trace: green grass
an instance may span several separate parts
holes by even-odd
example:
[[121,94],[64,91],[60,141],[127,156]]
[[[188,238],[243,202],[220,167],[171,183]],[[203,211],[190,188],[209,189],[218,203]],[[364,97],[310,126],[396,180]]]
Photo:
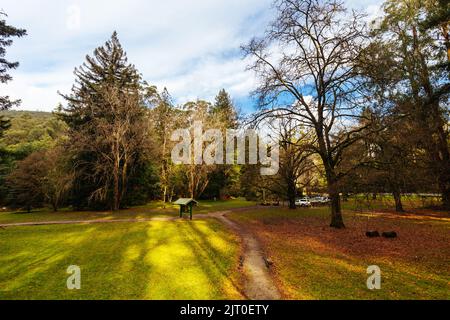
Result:
[[135,209],[123,210],[117,212],[105,211],[72,211],[65,209],[55,212],[48,209],[42,209],[34,211],[30,213],[20,212],[6,212],[0,213],[0,224],[35,222],[56,221],[78,221],[101,220],[128,219],[145,219],[157,217],[161,217],[176,216],[176,210],[165,209],[157,210],[141,208],[133,208]]
[[[215,219],[195,220],[191,222],[186,220],[86,225],[63,225],[24,227],[11,227],[0,230],[0,299],[242,299],[242,276],[238,269],[241,246],[237,236]],[[325,207],[291,211],[284,208],[253,209],[228,215],[237,220],[255,233],[262,243],[267,254],[274,262],[273,273],[278,285],[286,298],[293,299],[450,299],[449,281],[450,277],[450,218],[442,216],[403,216],[360,214],[354,200],[344,203],[346,230],[333,230],[329,228],[329,209]],[[147,205],[117,212],[73,212],[66,210],[58,213],[42,210],[30,214],[0,213],[0,223],[36,221],[144,218],[178,215],[178,207],[155,202]],[[253,206],[256,204],[239,199],[230,201],[201,201],[193,215]],[[364,235],[368,216],[372,225],[381,231],[397,230],[400,234],[399,240],[367,239]],[[379,265],[382,271],[382,291],[369,291],[366,286],[368,265]],[[67,269],[71,264],[81,267],[81,290],[70,291],[66,287]],[[382,198],[376,207],[392,209]]]
[[[155,201],[146,205],[116,212],[106,211],[101,212],[95,211],[75,212],[68,209],[63,209],[58,212],[54,212],[49,209],[42,209],[36,210],[31,213],[17,212],[0,212],[0,224],[34,222],[84,220],[82,221],[97,220],[132,219],[145,219],[157,217],[176,217],[179,213],[179,207],[171,204],[164,204],[159,201]],[[250,202],[240,199],[226,201],[200,201],[198,207],[194,208],[194,214],[204,214],[236,208],[254,206],[255,202]]]
[[244,208],[251,207],[257,205],[257,202],[247,201],[244,199],[239,198],[239,199],[230,200],[226,201],[199,201],[199,206],[196,208],[194,208],[194,213],[206,214],[210,212],[225,211],[238,208]]
[[[216,220],[186,222],[184,221],[137,223],[126,223],[95,225],[70,225],[8,228],[0,231],[0,299],[240,299],[240,278],[236,269],[239,261],[240,247],[239,240]],[[66,287],[66,281],[69,276],[66,271],[71,264],[81,267],[81,290],[70,291]]]

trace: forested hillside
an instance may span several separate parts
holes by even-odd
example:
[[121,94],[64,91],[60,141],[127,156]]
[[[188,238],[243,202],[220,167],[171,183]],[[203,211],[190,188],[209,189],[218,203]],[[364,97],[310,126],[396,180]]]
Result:
[[67,129],[66,125],[55,117],[52,113],[23,111],[2,111],[0,114],[5,120],[9,120],[9,128],[0,139],[0,202],[4,204],[7,201],[9,189],[5,181],[6,177],[13,171],[17,162],[26,158],[33,153],[36,152],[53,148],[59,142],[63,141]]
[[63,138],[66,133],[67,128],[63,121],[58,120],[54,114],[45,112],[21,111],[3,111],[1,113],[5,119],[10,119],[10,123],[11,127],[5,131],[4,136],[0,140],[0,148],[16,155],[17,158],[24,158],[32,152],[52,147],[59,140]]

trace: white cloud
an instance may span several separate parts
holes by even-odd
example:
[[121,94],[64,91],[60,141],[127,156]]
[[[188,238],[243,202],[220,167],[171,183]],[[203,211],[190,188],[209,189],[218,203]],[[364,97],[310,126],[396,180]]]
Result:
[[8,95],[15,99],[22,99],[22,105],[16,109],[23,110],[51,111],[56,107],[59,102],[63,102],[63,100],[58,94],[58,90],[64,93],[68,93],[72,85],[72,77],[70,77],[72,70],[68,69],[56,72],[28,73],[15,72],[14,77],[14,81],[5,86],[4,84],[0,88],[0,96]]
[[[7,85],[0,86],[0,95],[6,94],[23,100],[22,109],[41,110],[52,110],[61,100],[56,91],[68,92],[74,79],[72,71],[84,61],[84,57],[109,38],[113,30],[117,30],[121,41],[128,54],[130,61],[135,64],[148,82],[168,89],[178,102],[194,98],[210,99],[222,88],[228,89],[234,98],[245,98],[254,86],[255,80],[252,73],[244,71],[246,63],[239,56],[239,45],[248,41],[252,36],[262,32],[271,18],[271,0],[168,0],[164,1],[124,0],[39,0],[2,0],[0,7],[9,15],[7,23],[28,29],[28,36],[18,40],[8,51],[9,60],[18,60],[21,64],[20,68],[13,72],[14,80]],[[367,6],[376,4],[380,0],[366,0]],[[351,3],[356,0],[347,0]]]

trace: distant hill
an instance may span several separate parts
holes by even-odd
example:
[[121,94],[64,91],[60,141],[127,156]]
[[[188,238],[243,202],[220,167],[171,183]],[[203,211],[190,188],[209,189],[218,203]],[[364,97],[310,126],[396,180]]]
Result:
[[25,117],[30,116],[31,118],[40,119],[48,119],[53,117],[53,114],[50,112],[30,111],[13,111],[9,110],[7,111],[0,111],[0,115],[4,116],[10,119],[21,118],[19,117],[27,116]]
[[25,111],[2,111],[0,114],[10,120],[11,126],[4,134],[0,141],[0,150],[5,150],[22,156],[26,156],[34,151],[50,148],[66,134],[67,128],[66,124],[58,119],[55,115],[49,112]]

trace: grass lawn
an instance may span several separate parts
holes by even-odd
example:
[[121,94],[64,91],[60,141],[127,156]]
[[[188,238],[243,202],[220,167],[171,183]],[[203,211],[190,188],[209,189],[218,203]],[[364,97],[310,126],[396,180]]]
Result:
[[[216,219],[195,220],[191,222],[186,220],[86,225],[62,225],[0,228],[0,299],[242,299],[244,278],[238,269],[241,253],[240,239]],[[430,210],[416,210],[400,215],[388,210],[388,201],[381,199],[371,203],[374,210],[370,214],[359,212],[360,208],[352,201],[344,203],[346,230],[329,229],[329,209],[325,207],[292,211],[282,207],[258,209],[229,213],[228,217],[249,228],[260,240],[267,254],[273,261],[272,273],[284,298],[291,299],[450,299],[450,216],[445,212],[434,212]],[[178,215],[178,207],[155,202],[144,206],[116,212],[71,212],[67,210],[57,213],[43,210],[29,214],[13,213],[0,213],[0,223],[39,221],[146,218]],[[194,211],[194,215],[254,206],[255,203],[237,199],[230,201],[202,201]],[[367,266],[378,265],[382,272],[382,289],[374,291],[367,290]],[[81,290],[70,291],[66,288],[67,268],[74,264],[81,268]],[[367,229],[381,231],[398,231],[398,239],[369,239],[364,235]]]
[[[246,225],[255,233],[263,244],[266,252],[274,262],[273,273],[279,287],[287,299],[450,299],[450,217],[445,213],[426,214],[414,213],[399,215],[386,213],[367,215],[350,212],[345,213],[346,230],[334,230],[328,227],[330,220],[327,208],[301,209],[293,211],[280,208],[248,212],[234,213],[228,216]],[[382,290],[371,291],[367,289],[367,268],[372,265],[378,265],[382,272]],[[381,231],[398,231],[399,239],[391,240],[382,238],[372,239],[364,237],[368,225],[370,229]]]
[[[116,212],[106,211],[98,211],[76,212],[64,209],[58,212],[54,212],[49,209],[39,209],[31,213],[17,212],[0,212],[0,224],[34,222],[57,221],[84,220],[82,221],[97,220],[132,219],[143,219],[157,217],[177,216],[179,213],[179,207],[171,204],[164,205],[162,202],[156,201],[143,206],[127,209]],[[200,201],[198,207],[194,208],[194,214],[204,214],[236,208],[254,206],[256,202],[250,202],[240,199],[226,201]]]
[[[240,248],[239,240],[215,219],[201,221],[182,221],[138,223],[124,223],[97,225],[72,225],[6,228],[0,231],[0,299],[242,299],[240,288],[242,280],[238,271]],[[66,287],[66,282],[69,275],[65,272],[70,265],[78,265],[81,269],[81,290],[70,291]]]

